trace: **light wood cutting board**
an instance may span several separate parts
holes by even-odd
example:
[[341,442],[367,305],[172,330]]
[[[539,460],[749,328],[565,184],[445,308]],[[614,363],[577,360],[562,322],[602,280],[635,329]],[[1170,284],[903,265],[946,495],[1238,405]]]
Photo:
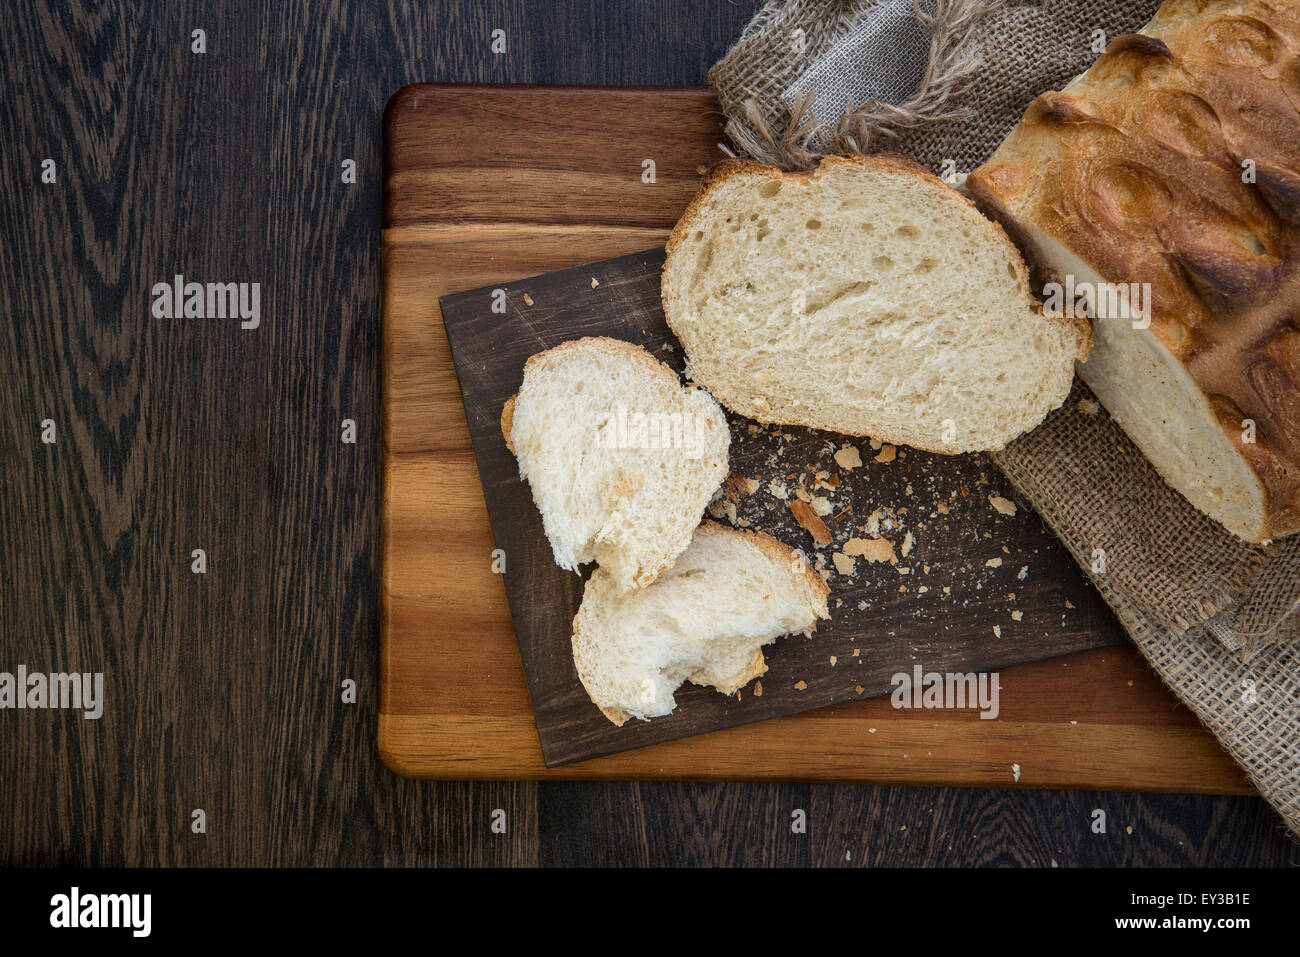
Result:
[[[660,246],[697,187],[699,166],[719,159],[720,119],[708,90],[563,88],[418,85],[394,95],[385,114],[384,278],[384,459],[380,751],[398,773],[424,777],[749,779],[1012,785],[1015,763],[1023,786],[1249,793],[1248,782],[1215,741],[1161,685],[1131,646],[1105,648],[1003,670],[1000,719],[982,722],[974,711],[894,711],[886,698],[846,703],[546,770],[501,578],[491,571],[493,540],[458,386],[438,307],[439,296]],[[1097,614],[1095,627],[1112,628],[1110,616]],[[654,163],[654,182],[646,182],[647,160]]]

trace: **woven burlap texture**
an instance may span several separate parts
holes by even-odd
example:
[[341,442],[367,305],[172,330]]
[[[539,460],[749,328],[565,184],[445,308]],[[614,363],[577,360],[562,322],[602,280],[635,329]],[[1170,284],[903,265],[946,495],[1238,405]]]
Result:
[[[1017,123],[1025,107],[1039,92],[1059,88],[1089,65],[1107,38],[1139,28],[1157,8],[1152,0],[1047,0],[1033,4],[1008,0],[918,0],[793,0],[765,4],[745,29],[740,39],[708,73],[727,117],[726,134],[745,156],[788,168],[811,165],[823,153],[901,150],[937,172],[948,159],[963,173],[983,161]],[[896,93],[888,102],[844,105],[851,112],[836,114],[826,107],[862,85]],[[909,96],[879,77],[888,68],[923,81]],[[899,65],[906,55],[930,55],[930,64]],[[915,22],[925,23],[929,44],[916,40]],[[857,48],[851,56],[833,56],[835,46]],[[820,81],[808,85],[810,70]]]
[[[1157,673],[1214,734],[1298,835],[1300,831],[1300,641],[1300,534],[1266,547],[1245,544],[1196,510],[1164,482],[1080,381],[1071,396],[1042,426],[991,457],[1070,550]],[[900,0],[911,7],[910,16],[900,16],[899,0],[791,0],[762,6],[731,51],[710,70],[736,154],[787,168],[806,168],[826,153],[898,150],[913,156],[937,173],[967,172],[988,157],[1039,93],[1060,88],[1089,65],[1111,37],[1141,28],[1159,5],[1151,0]],[[921,80],[915,90],[880,79],[881,68]],[[888,100],[851,103],[865,89]],[[925,65],[898,65],[903,53],[928,60]],[[918,24],[930,37],[929,44],[915,39]]]
[[[1268,573],[1289,566],[1288,597],[1299,572],[1297,535],[1271,547],[1281,553],[1271,558],[1266,549],[1244,547],[1169,487],[1078,379],[1071,395],[1042,425],[990,457],[1076,558],[1156,673],[1217,738],[1295,833],[1300,835],[1300,641],[1281,641],[1244,654],[1215,640],[1215,614],[1230,614],[1259,587],[1270,588]],[[1186,611],[1176,615],[1178,595],[1190,596]]]

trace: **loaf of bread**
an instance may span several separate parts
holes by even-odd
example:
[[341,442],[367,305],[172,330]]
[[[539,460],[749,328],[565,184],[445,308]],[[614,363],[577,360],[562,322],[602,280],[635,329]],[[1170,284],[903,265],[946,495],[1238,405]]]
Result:
[[688,354],[687,373],[731,410],[766,423],[803,425],[948,453],[995,449],[1039,423],[1070,391],[1076,359],[1086,357],[1090,336],[1087,323],[1047,319],[1031,298],[1025,264],[1001,228],[981,215],[967,198],[904,157],[829,157],[811,172],[794,173],[732,160],[714,167],[670,237],[662,280],[664,315]]
[[826,583],[795,550],[766,535],[740,531],[706,520],[695,532],[690,544],[672,567],[646,588],[626,592],[602,564],[589,578],[573,628],[572,647],[576,671],[593,702],[618,726],[632,716],[645,720],[670,713],[676,707],[674,693],[684,680],[731,694],[767,670],[762,647],[784,634],[812,632],[819,618],[828,618]]
[[[1287,0],[1240,0],[1228,3],[1168,0],[1141,33],[1116,37],[1090,69],[1061,90],[1040,95],[989,161],[970,175],[967,184],[978,202],[1020,241],[1043,283],[1108,290],[1109,308],[1094,300],[1095,347],[1079,374],[1169,484],[1235,535],[1256,543],[1300,530],[1300,174],[1300,4]],[[1129,284],[1129,306],[1111,297],[1117,284]],[[1147,314],[1136,308],[1149,292]]]
[[594,560],[619,590],[649,585],[687,547],[707,505],[727,473],[730,435],[723,411],[705,391],[682,386],[675,372],[638,346],[610,338],[584,338],[559,345],[528,359],[519,393],[506,402],[502,415],[502,431],[532,492],[557,564],[568,571]]

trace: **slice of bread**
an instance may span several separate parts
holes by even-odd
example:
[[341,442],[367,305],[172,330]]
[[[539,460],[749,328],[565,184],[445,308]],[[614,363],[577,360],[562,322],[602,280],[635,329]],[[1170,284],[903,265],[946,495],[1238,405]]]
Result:
[[798,551],[766,535],[740,531],[706,520],[672,568],[647,588],[625,593],[602,565],[589,578],[574,625],[572,647],[576,671],[593,702],[617,726],[633,716],[644,720],[670,713],[676,707],[674,692],[684,680],[731,694],[767,670],[761,647],[784,634],[814,632],[818,618],[828,618],[828,587]]
[[664,314],[688,354],[688,374],[731,410],[766,423],[803,425],[946,453],[997,449],[1039,423],[1071,390],[1075,360],[1086,358],[1092,338],[1088,322],[1046,318],[1030,294],[1025,263],[1000,227],[981,215],[964,196],[904,157],[830,157],[814,170],[797,174],[734,160],[714,166],[670,237],[662,280]]
[[572,572],[585,562],[597,561],[619,589],[642,587],[656,579],[688,545],[707,504],[727,473],[730,435],[723,411],[707,392],[682,386],[675,372],[639,347],[611,338],[586,338],[567,342],[529,358],[520,390],[502,409],[502,432],[519,465],[520,475],[529,483],[557,564]]

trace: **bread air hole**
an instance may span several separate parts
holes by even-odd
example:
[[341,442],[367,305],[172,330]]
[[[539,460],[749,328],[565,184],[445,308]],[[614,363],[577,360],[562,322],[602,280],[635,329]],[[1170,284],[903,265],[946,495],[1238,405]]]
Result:
[[918,274],[928,274],[934,267],[938,265],[938,260],[930,257],[925,257],[916,267],[915,272]]
[[815,218],[807,220],[806,227],[810,230],[816,230],[820,229],[822,225],[821,221]]
[[765,199],[769,199],[775,197],[781,189],[781,181],[773,180],[762,184],[758,189],[759,196]]
[[891,258],[882,254],[874,257],[871,262],[873,267],[879,271],[884,272],[892,270],[894,263]]
[[918,228],[909,224],[905,224],[900,226],[895,230],[895,234],[904,239],[915,239],[920,236],[920,232]]
[[708,269],[712,261],[714,252],[714,244],[711,242],[707,242],[701,248],[697,258],[696,275],[703,275]]

